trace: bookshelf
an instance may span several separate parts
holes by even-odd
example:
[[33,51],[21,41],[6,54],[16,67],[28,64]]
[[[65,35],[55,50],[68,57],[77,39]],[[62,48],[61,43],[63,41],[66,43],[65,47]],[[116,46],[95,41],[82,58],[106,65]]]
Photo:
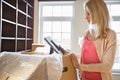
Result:
[[1,25],[0,30],[0,52],[7,51],[15,52],[22,51],[30,51],[32,47],[33,39],[33,23],[34,15],[33,17],[34,11],[34,0],[0,0],[0,27]]

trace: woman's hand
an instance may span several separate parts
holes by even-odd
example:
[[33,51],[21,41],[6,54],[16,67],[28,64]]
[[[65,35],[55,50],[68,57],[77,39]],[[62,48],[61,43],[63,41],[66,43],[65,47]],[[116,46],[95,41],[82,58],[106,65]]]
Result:
[[77,57],[75,54],[71,54],[70,56],[74,67],[79,69],[80,67]]

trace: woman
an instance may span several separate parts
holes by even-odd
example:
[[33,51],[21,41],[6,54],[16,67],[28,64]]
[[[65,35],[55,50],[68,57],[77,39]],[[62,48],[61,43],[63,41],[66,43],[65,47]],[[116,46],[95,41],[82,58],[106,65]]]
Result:
[[[85,11],[86,19],[89,24],[89,30],[87,31],[83,42],[81,55],[80,60],[80,64],[78,63],[77,58],[74,54],[71,54],[72,61],[74,66],[79,69],[81,74],[82,80],[112,80],[111,70],[113,65],[116,51],[116,33],[112,30],[109,27],[109,13],[106,5],[104,1],[102,0],[87,0],[85,3],[85,7],[84,5]],[[64,50],[63,48],[64,52],[67,52]]]

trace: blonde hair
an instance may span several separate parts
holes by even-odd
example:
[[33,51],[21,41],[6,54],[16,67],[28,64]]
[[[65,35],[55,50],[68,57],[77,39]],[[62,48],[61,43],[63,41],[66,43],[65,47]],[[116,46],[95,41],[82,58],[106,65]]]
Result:
[[89,9],[91,16],[95,17],[93,19],[98,26],[99,32],[99,38],[105,38],[107,35],[107,33],[109,29],[109,14],[108,9],[104,1],[102,0],[87,0],[84,5],[84,8],[88,7],[87,8]]

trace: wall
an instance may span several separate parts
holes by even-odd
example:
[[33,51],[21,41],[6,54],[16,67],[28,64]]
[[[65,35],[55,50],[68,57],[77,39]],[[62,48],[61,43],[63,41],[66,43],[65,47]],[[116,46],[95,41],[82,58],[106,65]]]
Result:
[[81,38],[87,28],[87,22],[86,22],[84,13],[83,4],[85,0],[76,0],[75,4],[75,8],[73,9],[75,9],[74,18],[74,25],[72,29],[73,32],[71,33],[73,34],[72,37],[72,51],[76,53],[79,53],[80,52],[80,48],[78,44],[78,39],[80,36]]
[[38,19],[39,15],[39,5],[38,0],[34,0],[34,33],[33,38],[34,36],[33,43],[38,43],[38,27],[39,17]]

